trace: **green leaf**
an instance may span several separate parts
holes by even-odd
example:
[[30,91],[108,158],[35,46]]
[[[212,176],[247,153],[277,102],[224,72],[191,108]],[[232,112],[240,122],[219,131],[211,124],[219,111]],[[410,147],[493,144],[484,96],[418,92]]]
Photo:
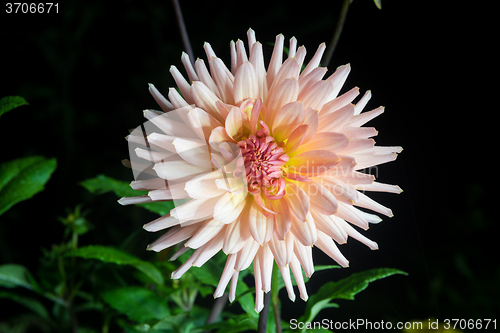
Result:
[[149,262],[143,261],[138,258],[127,253],[112,247],[93,245],[82,247],[71,251],[65,256],[70,256],[79,257],[87,259],[97,259],[107,263],[113,263],[121,265],[131,265],[149,277],[157,284],[163,284],[164,280],[160,271],[156,266]]
[[18,303],[24,306],[32,311],[36,314],[41,318],[48,320],[50,320],[50,316],[44,305],[40,302],[38,300],[23,296],[7,291],[0,291],[0,299],[2,298],[9,299]]
[[141,322],[145,322],[151,320],[161,320],[170,315],[170,312],[165,300],[153,291],[145,288],[134,286],[128,286],[107,291],[101,294],[102,297],[110,306],[134,321]]
[[31,274],[27,268],[21,265],[15,264],[6,264],[1,266],[0,267],[0,286],[9,288],[13,288],[18,286],[26,288],[31,290],[38,291],[40,290],[38,285]]
[[0,100],[0,116],[5,113],[13,109],[23,105],[28,105],[28,104],[25,99],[19,96],[8,96],[1,99]]
[[[85,180],[79,183],[90,192],[94,194],[101,194],[109,192],[114,192],[119,197],[129,197],[147,194],[147,191],[135,191],[130,187],[129,183],[114,179],[104,175],[98,175],[97,177]],[[166,215],[174,207],[174,203],[170,201],[165,202],[157,202],[138,204],[136,204],[152,212],[157,213],[160,215]]]
[[56,168],[57,164],[55,157],[48,159],[41,156],[35,156],[18,159],[0,164],[0,215],[2,214],[15,204],[19,202],[30,198],[37,193],[44,189],[44,185],[49,179]]
[[400,270],[388,268],[379,268],[353,274],[348,277],[336,282],[328,282],[321,287],[316,294],[311,296],[307,303],[305,314],[298,320],[303,322],[312,321],[315,317],[322,309],[336,306],[329,302],[334,299],[343,299],[354,300],[354,296],[368,287],[369,283],[395,274],[401,274],[406,275],[408,274]]
[[377,7],[377,8],[381,10],[382,8],[382,4],[381,0],[374,0],[374,2]]

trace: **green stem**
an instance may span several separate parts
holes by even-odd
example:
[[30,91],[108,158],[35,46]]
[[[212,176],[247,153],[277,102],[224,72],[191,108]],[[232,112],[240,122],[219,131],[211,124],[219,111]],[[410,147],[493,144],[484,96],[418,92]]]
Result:
[[324,62],[324,66],[328,66],[331,60],[334,51],[341,35],[345,21],[348,10],[350,3],[354,0],[344,0],[341,10],[339,14],[338,22],[331,41],[325,53]]
[[257,332],[260,333],[264,333],[266,332],[268,317],[271,298],[271,293],[269,292],[264,294],[264,306],[262,310],[259,315],[258,325],[258,329]]
[[271,293],[272,291],[272,297],[271,301],[272,303],[275,320],[276,328],[276,333],[281,333],[282,331],[281,322],[280,309],[279,292],[278,283],[278,279],[279,269],[276,263],[275,262],[273,266],[272,285],[273,287]]

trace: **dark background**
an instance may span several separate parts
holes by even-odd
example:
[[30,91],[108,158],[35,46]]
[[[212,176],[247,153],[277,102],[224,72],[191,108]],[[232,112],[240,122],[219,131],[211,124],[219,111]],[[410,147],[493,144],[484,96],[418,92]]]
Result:
[[[400,145],[405,149],[397,160],[376,169],[378,182],[401,185],[403,194],[375,194],[371,197],[392,208],[395,216],[371,227],[365,234],[379,244],[380,250],[374,251],[352,239],[340,249],[350,261],[350,269],[317,272],[307,286],[311,294],[325,281],[337,280],[355,272],[378,267],[393,267],[409,272],[408,276],[394,276],[374,283],[352,301],[339,301],[340,308],[324,310],[319,317],[340,321],[362,319],[403,321],[428,318],[451,319],[499,318],[500,274],[495,224],[499,222],[493,213],[498,197],[494,190],[498,184],[495,133],[498,114],[496,63],[490,60],[497,47],[499,25],[490,16],[492,9],[469,2],[383,1],[383,11],[378,10],[371,0],[356,0],[350,7],[343,33],[329,68],[351,63],[352,70],[342,92],[356,86],[373,93],[368,110],[384,104],[386,113],[369,123],[379,131],[376,141],[380,145]],[[102,173],[124,181],[132,180],[132,173],[119,162],[128,156],[126,134],[144,121],[141,110],[157,107],[147,89],[150,82],[165,94],[175,84],[169,73],[170,65],[181,67],[180,57],[183,47],[171,1],[105,1],[87,0],[59,3],[59,14],[5,14],[3,7],[0,16],[0,96],[21,95],[31,104],[3,115],[0,121],[2,139],[2,161],[30,155],[41,155],[58,158],[58,168],[44,191],[30,200],[18,204],[0,218],[0,263],[21,263],[35,270],[42,249],[60,240],[63,230],[56,217],[66,215],[65,210],[82,202],[95,229],[81,238],[80,244],[118,244],[131,233],[136,232],[141,249],[157,236],[136,230],[155,216],[134,207],[121,207],[113,194],[92,196],[77,183]],[[240,38],[246,42],[246,31],[251,26],[264,46],[267,64],[276,34],[283,33],[287,41],[293,35],[308,49],[308,61],[321,42],[330,42],[342,1],[286,2],[180,1],[195,56],[205,59],[202,42],[209,41],[219,57],[229,61],[229,41]],[[282,293],[284,320],[302,315],[304,304],[300,299],[293,305]],[[331,264],[331,260],[319,251],[315,254],[316,263]],[[153,254],[131,249],[145,258]]]

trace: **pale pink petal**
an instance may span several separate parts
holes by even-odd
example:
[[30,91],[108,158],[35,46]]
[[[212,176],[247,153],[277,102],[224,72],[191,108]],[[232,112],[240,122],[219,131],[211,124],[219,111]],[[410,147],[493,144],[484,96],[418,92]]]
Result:
[[254,50],[253,49],[253,45],[257,42],[256,41],[255,31],[253,29],[249,28],[247,32],[248,46],[250,51]]
[[283,106],[276,114],[274,119],[272,128],[272,132],[274,139],[278,142],[284,141],[285,139],[289,138],[293,131],[299,126],[303,123],[305,115],[305,111],[304,107],[301,102],[292,102]]
[[276,38],[273,51],[270,62],[267,72],[267,86],[270,87],[273,83],[275,77],[282,65],[283,54],[284,38],[283,34],[279,34]]
[[346,135],[347,137],[352,138],[369,138],[378,135],[378,131],[373,127],[357,127],[345,126],[339,131],[342,133]]
[[256,73],[253,65],[249,62],[245,61],[238,69],[235,76],[234,83],[234,100],[237,106],[238,105],[247,99],[254,99],[259,97],[259,88]]
[[310,200],[311,211],[315,211],[327,215],[331,215],[336,213],[338,204],[336,197],[324,186],[316,182],[313,181],[309,182],[303,182],[298,184],[307,194]]
[[285,80],[278,86],[274,92],[270,92],[268,96],[266,120],[266,124],[272,124],[274,120],[275,114],[286,104],[297,100],[298,90],[298,82],[296,78],[292,78]]
[[203,134],[203,138],[207,143],[213,130],[217,127],[222,126],[222,124],[212,116],[203,110],[198,108],[196,108],[189,111],[188,116],[191,126],[195,127],[197,126],[201,127],[201,130]]
[[349,104],[339,109],[334,112],[322,114],[324,113],[319,113],[319,123],[318,132],[326,132],[328,131],[333,132],[339,132],[346,125],[347,125],[352,117],[354,110],[354,104]]
[[155,100],[162,109],[162,110],[166,112],[170,111],[174,109],[173,105],[159,92],[153,84],[149,83],[149,90],[151,94]]
[[287,182],[286,187],[286,193],[284,198],[287,202],[287,205],[290,210],[290,214],[300,221],[305,222],[307,218],[307,214],[310,209],[310,204],[309,197],[305,191],[295,184],[291,182]]
[[315,150],[311,151],[307,151],[303,153],[291,157],[288,164],[289,168],[293,170],[293,172],[308,176],[317,176],[325,172],[337,164],[339,160],[338,156],[332,152],[325,150]]
[[175,147],[172,143],[176,138],[175,136],[166,135],[157,133],[152,133],[147,136],[147,140],[150,145],[152,144],[162,149],[164,149],[170,152],[174,153],[176,152]]
[[212,218],[204,222],[198,230],[184,245],[186,247],[197,249],[204,245],[218,235],[223,229],[225,225],[216,220]]
[[172,246],[193,236],[196,231],[200,228],[200,224],[193,224],[185,227],[177,226],[172,227],[170,230],[154,242],[148,245],[147,250],[152,250],[158,252],[164,249]]
[[255,241],[262,245],[268,242],[271,238],[273,234],[274,230],[274,220],[267,217],[263,214],[262,210],[255,199],[250,208],[248,217],[249,221],[249,225],[251,234]]
[[243,112],[241,112],[239,108],[234,107],[229,113],[226,119],[225,124],[226,132],[233,140],[238,141],[243,137],[243,116],[244,118]]
[[219,145],[223,142],[234,142],[234,140],[228,135],[225,127],[221,126],[216,128],[215,128],[210,136],[209,140],[209,144],[211,148],[217,151],[219,151]]
[[305,272],[306,276],[310,278],[314,272],[314,268],[312,254],[312,247],[310,246],[305,246],[300,243],[295,236],[294,245],[294,252],[295,256],[296,256]]
[[321,231],[330,237],[334,239],[337,243],[342,244],[346,243],[348,235],[343,228],[339,228],[333,220],[334,216],[330,216],[318,213],[319,212],[312,211],[311,214],[315,222],[317,229]]
[[[358,192],[353,188],[347,184],[342,181],[338,178],[324,175],[324,176],[320,178],[321,183],[335,196],[338,201],[351,205],[358,201]],[[331,215],[330,213],[326,215]]]
[[304,142],[304,144],[308,142],[316,135],[319,125],[319,120],[318,111],[313,109],[309,106],[305,111],[304,125],[305,123],[309,126],[304,137],[303,144]]
[[359,214],[361,211],[349,205],[339,202],[338,210],[336,214],[336,216],[353,224],[365,230],[369,229],[368,228],[368,222],[364,217]]
[[342,95],[336,98],[325,104],[322,108],[320,112],[323,116],[330,113],[334,112],[339,109],[346,106],[346,105],[351,104],[354,99],[359,95],[359,88],[355,87]]
[[[339,151],[339,154],[349,155],[353,153],[359,152],[360,153],[365,150],[374,147],[375,143],[373,139],[353,138],[349,140],[349,144],[343,150]],[[369,153],[371,152],[366,152]]]
[[136,155],[140,158],[148,161],[156,163],[164,160],[171,156],[175,155],[174,154],[170,152],[164,151],[161,152],[153,151],[149,149],[136,148],[135,151]]
[[208,42],[205,42],[203,46],[204,49],[208,59],[211,59],[212,57],[216,57],[216,55],[211,46]]
[[374,175],[358,172],[359,171],[354,171],[352,172],[347,174],[341,175],[337,175],[336,178],[337,178],[343,182],[349,184],[349,185],[364,184],[372,184],[375,179]]
[[321,80],[327,72],[327,68],[323,67],[315,67],[311,72],[304,76],[301,74],[299,78],[299,95],[308,90],[315,84]]
[[179,181],[187,180],[191,177],[195,176],[208,171],[207,168],[195,166],[185,161],[169,161],[157,163],[155,165],[153,168],[159,177],[165,179],[169,181]]
[[199,140],[189,140],[178,138],[171,143],[174,145],[179,156],[184,160],[195,166],[210,169],[212,166],[210,159],[210,154],[207,143]]
[[148,191],[148,196],[154,201],[161,201],[172,200],[185,199],[190,198],[189,194],[184,190],[185,183],[180,183],[176,184],[172,183],[166,188]]
[[[303,63],[305,59],[306,54],[306,50],[304,46],[300,46],[302,47],[299,47],[294,57],[296,60],[299,66],[299,68],[302,68]],[[297,74],[299,74],[298,72]]]
[[242,191],[241,193],[235,194],[228,192],[222,195],[217,203],[213,209],[213,217],[220,222],[225,224],[230,223],[236,220],[245,207],[246,203],[247,191]]
[[320,62],[326,47],[325,43],[321,43],[318,48],[312,59],[310,60],[308,64],[304,69],[301,74],[301,77],[306,75],[308,74],[320,65]]
[[284,240],[286,235],[290,229],[291,225],[291,213],[286,199],[284,200],[271,200],[271,207],[273,211],[277,212],[277,214],[272,216],[274,219],[274,225],[275,235],[278,240]]
[[218,285],[214,294],[214,298],[217,298],[222,296],[223,295],[227,285],[229,281],[235,272],[234,267],[235,262],[236,258],[236,254],[230,254],[227,259],[226,262],[222,275],[219,281]]
[[334,88],[329,98],[327,99],[330,100],[336,98],[344,83],[351,69],[349,64],[338,67],[336,71],[326,80],[332,82]]
[[199,254],[200,253],[195,251],[187,261],[183,264],[176,270],[172,272],[171,277],[171,279],[177,279],[181,278],[184,273],[192,267],[192,264],[197,257],[198,257]]
[[[151,123],[155,125],[166,134],[177,137],[192,138],[198,138],[194,131],[185,124],[174,120],[170,118],[170,113],[165,113],[160,115],[156,115],[155,113],[150,110],[145,110],[144,113],[149,119]],[[176,110],[172,112],[177,112]]]
[[223,195],[225,191],[218,188],[216,180],[224,177],[220,170],[216,170],[199,176],[197,176],[186,182],[185,186],[185,190],[191,198],[198,199],[203,199],[210,198]]
[[264,293],[262,289],[262,279],[260,262],[258,254],[253,262],[254,264],[255,287],[256,292],[255,301],[255,311],[258,313],[263,309],[264,305]]
[[398,194],[402,192],[403,191],[399,186],[395,185],[386,184],[377,182],[373,182],[372,184],[357,184],[353,187],[361,191],[370,191],[383,192],[394,193]]
[[229,223],[226,229],[226,232],[224,240],[224,245],[221,250],[226,254],[236,253],[240,251],[247,243],[248,239],[251,237],[249,224],[248,220],[247,215],[243,215],[241,218],[237,218],[233,223]]
[[272,253],[269,248],[268,244],[263,244],[265,245],[261,246],[257,254],[259,259],[261,279],[262,279],[262,290],[266,293],[271,290],[272,275],[273,265],[274,259]]
[[215,82],[210,74],[208,69],[202,59],[198,59],[195,63],[195,67],[199,77],[200,81],[219,98],[221,97],[220,91]]
[[292,37],[289,41],[288,58],[292,58],[295,57],[296,53],[297,45],[297,41],[295,37]]
[[371,111],[365,112],[354,116],[348,121],[346,125],[354,127],[358,126],[358,127],[363,125],[372,119],[378,116],[383,113],[385,108],[381,106]]
[[367,208],[376,212],[378,212],[385,215],[389,217],[393,216],[392,210],[384,206],[370,198],[364,194],[360,192],[358,192],[358,201],[354,204],[357,206]]
[[292,217],[291,231],[295,237],[302,245],[307,246],[311,246],[316,243],[317,237],[317,230],[315,226],[314,221],[310,213],[306,214],[306,221],[302,222],[296,218]]
[[221,100],[225,103],[235,105],[233,93],[234,85],[234,76],[225,65],[220,58],[213,58],[209,59],[209,63],[210,69],[212,76],[218,87],[221,96]]
[[349,236],[354,238],[362,243],[366,245],[371,249],[373,250],[377,250],[378,249],[378,245],[377,243],[372,241],[361,234],[350,225],[343,220],[337,217],[336,222]]
[[294,292],[290,275],[290,271],[288,266],[284,267],[285,266],[278,266],[280,270],[289,298],[292,302],[294,302],[296,297]]
[[337,153],[348,146],[349,140],[344,134],[335,132],[322,132],[316,134],[311,140],[306,143],[302,144],[292,155],[296,155],[301,153],[312,150],[326,150],[331,151]]
[[175,66],[171,66],[170,68],[170,72],[176,83],[182,94],[184,98],[188,103],[188,104],[192,104],[195,102],[192,96],[191,91],[190,85]]
[[237,63],[236,65],[238,69],[244,63],[248,61],[248,59],[244,45],[243,41],[239,40],[238,39],[236,43],[237,59]]
[[168,187],[167,183],[164,179],[158,178],[154,178],[152,179],[142,180],[132,181],[130,184],[131,188],[135,190],[145,190],[164,189]]
[[251,62],[255,70],[256,77],[258,86],[258,97],[264,100],[267,98],[268,84],[267,85],[266,72],[262,48],[262,44],[255,42],[251,50],[250,57],[249,61]]
[[355,156],[356,162],[357,163],[354,169],[359,170],[367,168],[389,162],[393,161],[397,158],[398,154],[396,153],[390,153],[392,154],[378,155],[373,155],[369,154],[365,155],[357,155]]
[[296,256],[293,256],[292,260],[290,264],[290,268],[291,268],[300,293],[300,298],[305,301],[309,300],[308,299],[308,296],[304,281],[302,274],[302,270],[299,261]]
[[292,233],[288,233],[285,240],[280,240],[274,235],[268,243],[267,243],[273,255],[276,262],[279,266],[287,266],[292,259],[293,253],[293,247],[294,239]]
[[371,98],[371,91],[369,90],[367,91],[366,91],[362,98],[356,103],[354,115],[356,115],[360,114],[368,102]]
[[239,271],[235,271],[233,274],[232,278],[231,276],[231,281],[230,290],[228,298],[231,303],[235,300],[236,294],[237,284],[239,275]]
[[317,241],[314,246],[316,246],[343,267],[349,267],[349,262],[342,254],[338,249],[331,237],[328,236],[322,232],[318,230],[318,236]]
[[168,214],[166,215],[161,217],[142,226],[145,230],[152,232],[168,228],[175,226],[179,224],[179,220],[178,220]]
[[215,103],[219,100],[219,97],[215,95],[213,91],[208,88],[203,82],[199,81],[194,81],[191,87],[191,91],[194,99],[197,106],[204,110],[220,122],[223,123],[225,119],[221,116],[220,112]]
[[304,140],[306,134],[307,134],[309,127],[309,125],[302,125],[298,127],[291,133],[291,134],[287,141],[286,146],[286,153],[289,154],[293,152],[298,149]]
[[138,204],[143,203],[152,202],[152,200],[149,196],[145,195],[143,195],[141,196],[127,197],[123,197],[117,201],[122,205]]
[[236,271],[240,271],[244,270],[250,266],[254,259],[261,245],[252,238],[249,238],[246,242],[244,246],[238,253],[237,262],[236,260],[235,269]]
[[330,96],[333,90],[333,84],[329,81],[319,81],[312,85],[309,89],[301,91],[301,93],[297,96],[298,100],[302,101],[305,106],[319,111],[323,106]]
[[170,215],[178,219],[182,222],[187,222],[193,220],[201,220],[209,218],[213,216],[214,210],[214,205],[219,201],[220,197],[213,197],[215,198],[201,199],[193,199],[181,205],[174,208],[170,211]]
[[204,245],[195,251],[200,251],[198,256],[192,265],[196,267],[200,267],[204,264],[217,253],[222,249],[225,231],[225,225],[218,234],[210,240]]
[[230,54],[231,58],[230,62],[231,72],[233,75],[236,73],[237,69],[237,58],[236,45],[234,41],[232,40],[231,39],[230,46]]
[[175,88],[169,88],[169,92],[168,97],[174,107],[174,108],[179,109],[177,108],[189,107],[189,105],[184,99],[177,91]]
[[184,52],[182,52],[181,61],[183,64],[185,68],[189,78],[191,82],[194,81],[198,81],[199,79],[194,68],[193,69],[192,63],[190,59],[188,54]]

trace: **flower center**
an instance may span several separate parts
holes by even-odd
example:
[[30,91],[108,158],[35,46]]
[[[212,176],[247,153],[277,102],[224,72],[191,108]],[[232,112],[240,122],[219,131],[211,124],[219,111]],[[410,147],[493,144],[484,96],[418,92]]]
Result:
[[257,136],[252,134],[247,138],[238,142],[242,154],[248,187],[248,191],[253,194],[258,194],[261,190],[266,198],[271,199],[278,199],[284,196],[285,192],[285,180],[283,176],[283,166],[288,162],[289,158],[284,152],[284,149],[277,144],[272,136],[268,135],[262,131],[258,131]]

